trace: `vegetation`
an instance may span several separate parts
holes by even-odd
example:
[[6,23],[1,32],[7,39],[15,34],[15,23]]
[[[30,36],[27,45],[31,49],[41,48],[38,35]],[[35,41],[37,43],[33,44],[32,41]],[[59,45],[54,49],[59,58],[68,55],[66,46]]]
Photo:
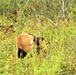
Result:
[[[75,22],[76,16],[76,1],[74,0],[0,0],[0,75],[76,75],[76,20]],[[46,41],[46,45],[44,45],[44,47],[41,51],[40,55],[38,55],[35,53],[34,52],[34,57],[31,58],[29,54],[23,59],[19,59],[17,56],[17,50],[16,43],[16,39],[19,34],[24,33],[24,32],[28,32],[35,35],[36,36],[40,35],[44,37]],[[36,50],[36,48],[33,49]]]

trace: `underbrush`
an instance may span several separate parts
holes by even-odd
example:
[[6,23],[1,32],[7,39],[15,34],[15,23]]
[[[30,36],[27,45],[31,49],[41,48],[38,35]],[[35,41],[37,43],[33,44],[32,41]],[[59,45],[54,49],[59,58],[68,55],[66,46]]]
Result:
[[[76,75],[76,28],[75,30],[76,26],[75,23],[71,21],[69,22],[62,21],[57,24],[57,27],[48,20],[44,18],[36,19],[32,18],[30,19],[26,19],[25,21],[25,18],[16,22],[12,21],[14,20],[9,20],[4,17],[3,17],[1,18],[0,19],[0,74],[3,75]],[[28,32],[34,34],[36,36],[38,36],[39,35],[44,37],[46,42],[46,44],[44,48],[41,51],[40,55],[38,55],[35,53],[33,54],[34,56],[32,59],[29,55],[29,54],[23,59],[18,59],[17,56],[16,39],[19,34],[24,33],[24,32]],[[35,48],[34,50],[36,50]],[[44,53],[45,52],[47,53]]]

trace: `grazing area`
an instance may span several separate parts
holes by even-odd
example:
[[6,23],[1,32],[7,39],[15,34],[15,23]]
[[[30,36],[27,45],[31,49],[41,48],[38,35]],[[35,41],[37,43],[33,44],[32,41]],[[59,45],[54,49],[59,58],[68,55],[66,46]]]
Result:
[[[7,2],[4,0],[3,0],[4,6],[4,7],[0,5],[1,6],[0,9],[0,75],[76,75],[76,13],[76,7],[74,6],[73,9],[75,9],[70,11],[70,5],[68,9],[65,10],[69,11],[63,14],[66,17],[61,16],[62,17],[57,18],[59,11],[58,11],[59,9],[63,10],[60,7],[60,6],[61,5],[56,2],[52,1],[55,6],[60,8],[57,10],[54,9],[56,8],[52,7],[51,9],[51,6],[48,1],[50,1],[50,0],[37,0],[37,3],[35,0],[25,0],[23,3],[23,0],[18,0],[18,2],[15,0],[6,0],[9,2]],[[18,36],[23,33],[25,33],[27,32],[36,36],[41,36],[45,38],[45,41],[41,49],[40,48],[40,52],[38,55],[35,51],[37,51],[37,48],[35,44],[33,49],[34,50],[33,56],[32,58],[28,52],[27,56],[22,59],[18,58],[17,49],[17,41],[16,41]],[[47,1],[48,7],[49,7],[47,12],[45,12],[47,8],[44,9],[44,7],[42,8],[42,1],[43,1],[43,4],[47,5],[46,4],[44,1]],[[18,11],[14,10],[15,6]],[[18,5],[13,5],[15,2]],[[7,10],[4,8],[5,6],[7,9]],[[65,0],[63,0],[65,3],[66,3]],[[10,4],[12,4],[12,5],[11,7]],[[69,0],[68,0],[69,2],[71,1]],[[76,1],[73,2],[76,3]],[[13,10],[15,11],[10,11]],[[66,15],[66,13],[67,13],[67,16]],[[54,0],[56,1],[58,0]],[[1,0],[0,2],[1,4]],[[36,4],[34,3],[36,2]],[[63,6],[62,4],[61,6]],[[22,7],[23,5],[23,9]],[[50,12],[51,10],[51,14]]]

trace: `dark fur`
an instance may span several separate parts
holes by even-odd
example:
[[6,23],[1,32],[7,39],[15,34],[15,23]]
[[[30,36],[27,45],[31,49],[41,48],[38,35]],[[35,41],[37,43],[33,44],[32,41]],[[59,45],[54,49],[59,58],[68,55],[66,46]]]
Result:
[[37,37],[37,42],[36,40],[37,48],[37,53],[40,54],[40,51],[42,48],[40,44],[40,40],[43,41],[45,39],[42,37]]
[[28,54],[22,50],[23,49],[18,49],[18,58],[23,58]]

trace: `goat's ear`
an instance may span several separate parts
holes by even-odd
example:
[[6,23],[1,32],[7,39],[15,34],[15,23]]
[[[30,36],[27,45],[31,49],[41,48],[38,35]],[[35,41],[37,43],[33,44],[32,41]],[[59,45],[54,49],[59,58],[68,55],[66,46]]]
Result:
[[42,37],[42,41],[46,39]]

